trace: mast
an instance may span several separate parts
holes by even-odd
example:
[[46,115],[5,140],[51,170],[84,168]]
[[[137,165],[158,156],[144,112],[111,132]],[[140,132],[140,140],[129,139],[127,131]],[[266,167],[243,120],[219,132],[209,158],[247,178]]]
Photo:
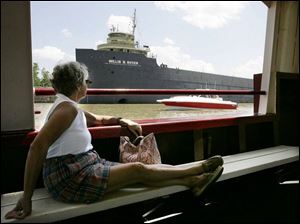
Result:
[[133,36],[135,31],[136,25],[136,9],[134,9],[133,21],[132,28],[132,34]]

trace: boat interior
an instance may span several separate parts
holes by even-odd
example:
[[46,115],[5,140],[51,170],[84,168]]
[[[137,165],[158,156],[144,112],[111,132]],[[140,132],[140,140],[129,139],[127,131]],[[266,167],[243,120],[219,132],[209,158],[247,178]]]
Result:
[[[254,89],[263,93],[253,94],[254,102],[253,114],[242,114],[218,116],[209,115],[204,117],[151,119],[135,120],[142,125],[144,135],[154,132],[163,163],[175,165],[181,165],[202,160],[217,154],[224,156],[224,173],[216,184],[207,193],[196,199],[187,188],[180,186],[161,188],[146,188],[139,186],[134,190],[128,188],[107,196],[103,203],[72,205],[56,202],[45,192],[41,174],[34,194],[33,213],[21,222],[55,222],[70,223],[78,221],[111,223],[118,222],[143,223],[202,223],[215,222],[219,223],[244,222],[254,223],[263,222],[299,223],[299,16],[299,1],[262,1],[268,12],[262,74],[254,74]],[[32,85],[32,62],[30,2],[19,2],[1,1],[1,222],[20,222],[20,220],[5,220],[4,213],[13,207],[23,188],[25,162],[30,145],[39,130],[35,130],[34,117],[34,93]],[[101,157],[113,161],[118,161],[119,157],[118,147],[120,135],[130,135],[127,130],[119,126],[100,126],[90,128],[92,143]]]

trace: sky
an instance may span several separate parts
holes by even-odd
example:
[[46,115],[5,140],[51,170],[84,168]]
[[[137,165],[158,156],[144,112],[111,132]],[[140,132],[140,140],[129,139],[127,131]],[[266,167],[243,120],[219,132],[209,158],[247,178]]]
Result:
[[169,67],[238,77],[253,78],[253,74],[262,73],[267,16],[267,7],[260,1],[194,1],[190,2],[178,1],[153,1],[55,1],[31,1],[32,56],[34,62],[38,63],[40,69],[44,68],[51,72],[55,64],[66,61],[75,60],[75,48],[96,49],[98,44],[105,43],[109,32],[113,24],[121,32],[132,32],[132,16],[136,8],[136,19],[135,40],[139,42],[140,46],[146,45],[150,47],[150,55],[156,56],[158,65],[164,63]]

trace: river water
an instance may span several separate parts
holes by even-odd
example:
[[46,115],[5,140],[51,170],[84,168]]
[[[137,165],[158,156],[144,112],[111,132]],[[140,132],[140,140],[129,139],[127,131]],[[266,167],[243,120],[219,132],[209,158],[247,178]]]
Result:
[[[239,113],[245,114],[249,114],[253,113],[253,103],[239,103],[237,109],[217,109],[198,109],[186,108],[172,107],[166,106],[162,104],[79,104],[79,107],[83,109],[91,112],[96,114],[107,115],[126,118],[134,120],[147,119],[170,118],[195,117],[201,117],[209,115],[226,115]],[[43,124],[48,111],[53,103],[34,103],[34,111],[40,111],[40,114],[35,114],[35,128],[40,129]]]

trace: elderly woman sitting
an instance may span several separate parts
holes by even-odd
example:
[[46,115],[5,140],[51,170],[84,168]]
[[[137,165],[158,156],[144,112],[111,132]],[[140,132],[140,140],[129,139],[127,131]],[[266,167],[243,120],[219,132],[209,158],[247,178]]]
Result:
[[86,96],[87,86],[90,82],[88,78],[88,71],[86,66],[77,62],[69,62],[55,66],[51,80],[53,87],[57,93],[57,98],[47,116],[45,124],[31,144],[26,163],[24,182],[24,192],[14,209],[6,214],[6,218],[24,218],[31,214],[31,200],[38,177],[43,167],[43,177],[45,186],[54,199],[66,202],[82,202],[89,203],[101,200],[104,194],[128,185],[136,183],[142,183],[149,186],[183,185],[191,188],[196,195],[200,195],[211,183],[215,182],[222,172],[223,160],[221,156],[215,156],[205,161],[194,164],[184,168],[163,164],[146,165],[138,162],[128,163],[121,163],[108,161],[100,157],[91,144],[91,137],[88,127],[103,124],[127,126],[136,135],[142,135],[142,129],[139,124],[130,120],[106,115],[97,115],[83,110],[78,107],[78,102]]

